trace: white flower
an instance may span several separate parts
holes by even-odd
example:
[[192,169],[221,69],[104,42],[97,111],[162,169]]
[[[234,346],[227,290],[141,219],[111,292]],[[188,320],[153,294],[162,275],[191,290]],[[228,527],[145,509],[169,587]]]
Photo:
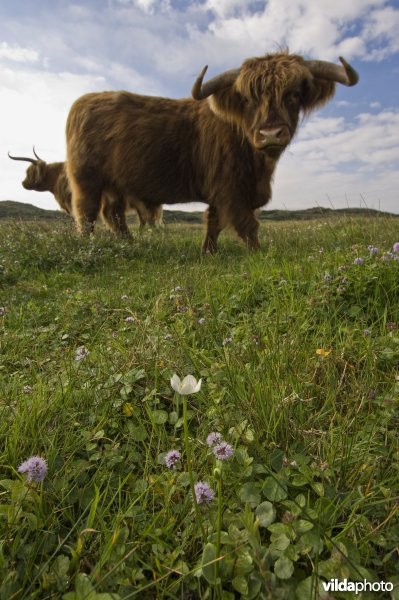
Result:
[[181,381],[177,374],[174,374],[170,381],[172,387],[175,391],[181,395],[186,395],[193,394],[199,391],[201,387],[202,379],[198,381],[192,375],[188,375]]
[[77,348],[75,352],[75,360],[77,361],[81,361],[85,359],[90,353],[88,349],[85,346],[81,346]]

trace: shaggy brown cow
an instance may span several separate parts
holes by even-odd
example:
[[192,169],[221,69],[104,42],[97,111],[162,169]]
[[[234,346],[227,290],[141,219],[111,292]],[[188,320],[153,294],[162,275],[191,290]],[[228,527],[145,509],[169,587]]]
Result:
[[203,84],[206,67],[196,81],[192,91],[193,99],[176,100],[138,95],[123,91],[86,94],[78,99],[71,108],[67,122],[67,168],[73,196],[73,211],[81,232],[91,231],[100,207],[102,190],[110,188],[122,196],[132,196],[149,205],[154,204],[198,201],[208,203],[207,228],[203,249],[208,252],[216,251],[218,235],[225,226],[231,225],[250,248],[259,248],[258,223],[254,212],[270,200],[272,176],[279,158],[294,136],[301,113],[306,114],[321,106],[334,96],[335,82],[350,86],[358,82],[358,74],[341,58],[342,66],[320,61],[307,61],[300,56],[284,52],[246,60],[239,69],[226,72]]
[[[41,159],[33,148],[35,159],[24,157],[17,157],[7,154],[13,160],[27,161],[32,163],[27,169],[25,178],[22,184],[25,189],[39,191],[48,191],[53,194],[61,209],[72,216],[72,196],[66,172],[66,164],[63,162],[47,163]],[[138,215],[141,229],[147,224],[154,227],[162,224],[162,206],[152,205],[148,206],[143,203],[132,198],[127,198],[127,206],[122,197],[105,190],[102,195],[101,206],[101,216],[104,223],[113,231],[118,234],[130,235],[127,225],[125,215],[127,207],[136,209]]]

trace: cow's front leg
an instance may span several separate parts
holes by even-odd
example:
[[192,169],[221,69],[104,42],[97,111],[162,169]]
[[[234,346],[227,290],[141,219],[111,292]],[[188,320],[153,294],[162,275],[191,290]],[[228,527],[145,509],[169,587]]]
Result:
[[218,237],[220,233],[223,228],[220,223],[219,215],[217,210],[214,206],[210,206],[206,212],[206,222],[207,226],[205,239],[203,243],[202,249],[204,253],[215,253],[217,250],[217,243]]
[[239,207],[241,208],[235,210],[232,219],[232,223],[238,235],[245,243],[249,250],[256,250],[260,248],[259,237],[258,239],[259,222],[255,215],[255,211],[249,208]]

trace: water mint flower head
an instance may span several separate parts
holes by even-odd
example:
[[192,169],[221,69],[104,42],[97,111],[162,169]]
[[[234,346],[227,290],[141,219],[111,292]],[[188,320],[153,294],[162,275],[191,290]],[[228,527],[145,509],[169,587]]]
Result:
[[207,437],[206,442],[209,447],[212,447],[222,442],[222,435],[218,432],[211,432]]
[[361,257],[357,257],[356,259],[355,257],[354,264],[357,265],[361,265],[365,262],[364,261]]
[[374,255],[378,254],[378,248],[373,245],[368,245],[368,249],[370,253],[370,255]]
[[213,500],[215,496],[215,492],[210,487],[207,483],[200,481],[194,485],[194,489],[197,503],[200,504],[204,503],[209,504]]
[[231,445],[226,442],[222,442],[219,444],[214,446],[212,450],[215,456],[218,460],[226,460],[232,456],[234,452],[234,451]]
[[21,464],[18,468],[18,472],[26,474],[27,481],[32,482],[30,481],[40,482],[44,479],[47,473],[47,466],[46,461],[42,458],[38,456],[32,456]]
[[182,381],[177,374],[174,374],[171,379],[170,382],[173,389],[174,390],[181,395],[188,395],[196,393],[201,389],[202,378],[198,381],[191,375],[187,375]]
[[399,242],[395,242],[393,245],[393,252],[398,253],[399,253]]
[[175,468],[180,459],[180,454],[178,450],[171,449],[165,456],[165,463],[168,468],[173,469]]

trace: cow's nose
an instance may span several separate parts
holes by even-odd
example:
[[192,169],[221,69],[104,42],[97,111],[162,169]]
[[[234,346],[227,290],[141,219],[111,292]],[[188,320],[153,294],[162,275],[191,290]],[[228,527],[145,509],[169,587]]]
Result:
[[265,146],[272,145],[283,145],[287,144],[290,140],[290,135],[289,130],[287,126],[282,125],[277,127],[267,128],[261,128],[259,131],[259,136]]

